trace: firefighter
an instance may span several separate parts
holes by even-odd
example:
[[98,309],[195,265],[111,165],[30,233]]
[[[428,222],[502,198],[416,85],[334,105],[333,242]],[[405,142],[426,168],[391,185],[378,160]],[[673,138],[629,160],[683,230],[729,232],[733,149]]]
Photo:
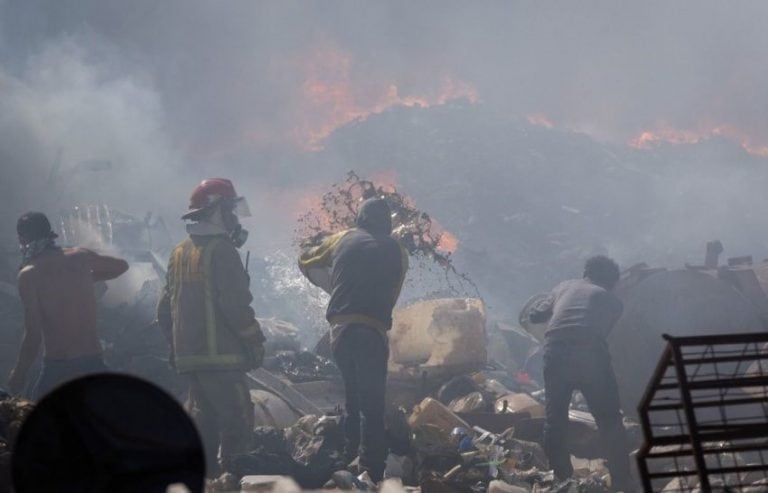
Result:
[[573,472],[567,440],[568,412],[573,390],[580,390],[597,424],[605,450],[614,489],[628,492],[632,487],[630,483],[629,459],[616,379],[613,371],[606,338],[622,314],[622,304],[612,291],[621,276],[618,265],[608,257],[598,255],[587,260],[582,279],[567,280],[559,284],[548,296],[529,311],[529,320],[534,323],[549,321],[545,336],[543,372],[546,396],[546,417],[544,433],[544,448],[557,479],[566,480]]
[[304,252],[299,260],[300,271],[312,282],[331,294],[326,315],[331,327],[331,343],[334,358],[342,374],[345,387],[345,429],[347,458],[351,459],[359,455],[360,472],[367,471],[372,479],[377,482],[382,480],[388,452],[385,433],[385,392],[389,349],[387,332],[392,326],[392,311],[399,297],[408,264],[408,253],[392,236],[391,212],[386,200],[375,198],[366,200],[361,206],[356,221],[356,228],[341,232],[329,237],[319,246]]
[[200,432],[206,452],[207,477],[213,478],[223,471],[222,465],[234,454],[248,452],[254,424],[254,415],[245,373],[260,366],[263,360],[265,340],[252,308],[248,276],[237,249],[246,242],[247,232],[239,223],[238,216],[250,216],[245,199],[237,195],[232,182],[226,179],[216,178],[202,181],[192,193],[188,212],[181,219],[192,221],[187,226],[188,238],[175,247],[170,258],[165,287],[158,305],[157,319],[171,346],[171,365],[188,379],[189,393],[186,405]]
[[23,390],[28,372],[37,355],[42,343],[44,350],[41,374],[32,392],[33,398],[38,399],[57,386],[82,375],[108,371],[102,357],[102,349],[96,327],[96,300],[94,282],[116,279],[129,269],[125,260],[99,254],[84,248],[61,248],[56,243],[56,236],[47,217],[38,211],[21,215],[17,223],[17,232],[23,258],[18,277],[18,289],[24,309],[24,334],[17,363],[9,378],[9,390],[15,394]]

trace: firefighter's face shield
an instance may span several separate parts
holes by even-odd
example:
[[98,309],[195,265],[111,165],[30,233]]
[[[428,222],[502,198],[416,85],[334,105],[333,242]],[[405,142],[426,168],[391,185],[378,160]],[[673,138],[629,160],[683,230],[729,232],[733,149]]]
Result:
[[250,217],[252,216],[249,205],[245,197],[238,197],[233,199],[232,212],[237,216],[241,218]]
[[249,205],[245,197],[238,197],[231,199],[221,199],[220,205],[225,216],[229,213],[233,214],[239,218],[251,217],[251,213]]

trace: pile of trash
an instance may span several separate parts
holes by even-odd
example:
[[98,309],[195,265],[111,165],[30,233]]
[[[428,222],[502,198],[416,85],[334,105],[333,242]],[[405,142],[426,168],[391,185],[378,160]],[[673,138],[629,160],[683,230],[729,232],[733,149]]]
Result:
[[28,400],[13,397],[3,392],[0,396],[0,491],[11,491],[11,457],[13,446],[15,442],[19,431],[24,420],[34,407],[34,403]]
[[[576,492],[610,492],[610,475],[601,457],[596,425],[590,414],[573,408],[570,413],[574,477],[566,482],[556,482],[541,444],[544,416],[543,392],[524,378],[511,388],[481,372],[451,379],[433,395],[426,397],[409,411],[403,408],[387,414],[389,453],[384,479],[395,479],[400,491],[404,488],[425,492],[444,491],[473,493]],[[365,472],[358,476],[355,463],[349,464],[344,459],[340,416],[309,416],[301,417],[297,423],[284,429],[260,427],[254,431],[252,451],[233,457],[226,466],[229,474],[216,482],[221,491],[231,491],[240,477],[239,487],[246,492],[259,483],[259,491],[270,491],[276,482],[275,476],[291,477],[302,489],[325,488],[368,491],[377,489]],[[637,426],[627,422],[628,431],[636,436]]]
[[228,459],[224,466],[228,473],[218,480],[221,487],[231,487],[231,480],[249,475],[290,476],[304,488],[311,489],[321,488],[335,472],[347,466],[343,456],[343,437],[338,418],[333,417],[308,415],[303,417],[294,425],[283,430],[266,427],[259,427],[254,431],[252,448],[249,453],[237,455]]
[[[557,484],[542,447],[546,396],[540,384],[519,368],[527,356],[539,346],[536,339],[511,326],[496,327],[501,346],[516,345],[515,349],[499,349],[510,356],[505,366],[489,358],[484,304],[478,299],[450,298],[418,302],[395,311],[391,335],[386,423],[389,452],[383,485],[375,485],[344,457],[340,409],[323,406],[331,392],[342,384],[336,381],[277,384],[262,373],[257,380],[273,385],[271,390],[252,390],[259,423],[263,425],[254,432],[252,451],[233,458],[228,465],[230,475],[218,480],[219,491],[268,491],[326,488],[394,493],[404,491],[474,493],[581,492],[610,491],[610,477],[604,462],[596,424],[579,393],[575,394],[569,413],[569,432],[574,478]],[[306,359],[305,369],[318,368],[317,362],[328,361],[316,354],[285,349],[286,360],[274,356],[271,365],[284,361],[288,368]],[[631,442],[639,444],[639,426],[627,420],[626,427]],[[276,379],[292,383],[290,371],[272,371]],[[314,410],[302,416],[297,411],[314,406]],[[309,371],[306,376],[317,379],[321,373]],[[343,403],[343,387],[335,402]]]

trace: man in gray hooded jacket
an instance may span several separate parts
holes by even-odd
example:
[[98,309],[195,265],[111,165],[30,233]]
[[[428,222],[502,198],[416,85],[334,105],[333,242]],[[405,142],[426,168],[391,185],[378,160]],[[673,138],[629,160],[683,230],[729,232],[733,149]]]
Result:
[[299,268],[309,280],[330,293],[331,297],[327,310],[327,318],[331,326],[331,341],[334,358],[342,373],[345,385],[346,401],[345,429],[348,459],[354,458],[359,453],[361,470],[368,472],[374,481],[380,481],[383,477],[387,451],[384,421],[387,365],[389,354],[387,332],[392,326],[392,312],[399,296],[408,265],[408,254],[392,235],[391,211],[385,199],[369,199],[361,205],[356,222],[357,227],[328,237],[321,245],[303,253],[299,261]]

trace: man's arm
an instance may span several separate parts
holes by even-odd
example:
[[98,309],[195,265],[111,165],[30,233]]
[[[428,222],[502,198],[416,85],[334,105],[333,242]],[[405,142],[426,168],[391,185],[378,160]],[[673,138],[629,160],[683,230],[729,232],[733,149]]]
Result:
[[528,318],[531,323],[538,324],[548,322],[551,317],[552,317],[555,298],[553,294],[551,294],[534,304],[528,311]]
[[8,385],[10,393],[17,394],[23,390],[29,369],[37,356],[42,340],[42,325],[39,300],[32,280],[33,272],[32,268],[26,268],[20,272],[18,279],[18,287],[24,310],[24,333],[17,362],[9,377]]
[[87,254],[94,282],[105,281],[114,279],[125,273],[129,267],[128,263],[124,260],[119,258],[98,254],[90,250],[83,249]]

